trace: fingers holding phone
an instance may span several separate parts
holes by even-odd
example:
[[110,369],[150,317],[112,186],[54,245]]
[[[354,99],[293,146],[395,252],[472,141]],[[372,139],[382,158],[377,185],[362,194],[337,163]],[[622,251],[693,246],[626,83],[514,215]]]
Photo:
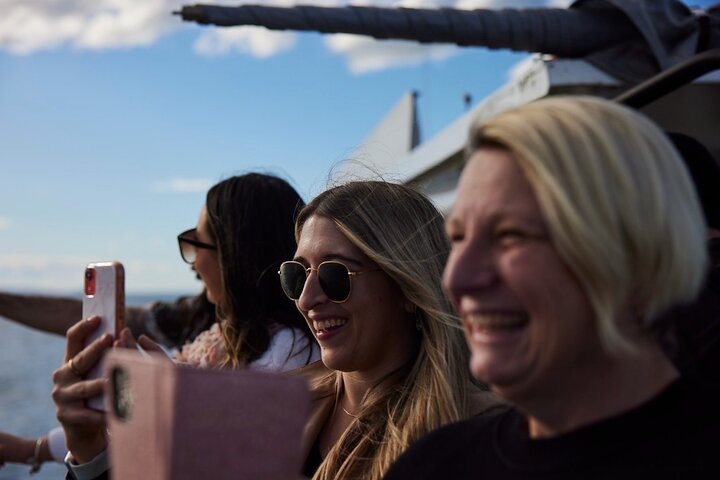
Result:
[[54,372],[52,398],[56,405],[56,416],[63,426],[67,446],[78,463],[88,462],[107,447],[105,414],[103,410],[103,392],[106,381],[102,376],[102,359],[107,350],[111,348],[114,340],[124,327],[124,268],[119,262],[102,262],[88,264],[84,271],[83,296],[83,319],[68,330],[64,365]]
[[126,328],[121,331],[119,336],[114,343],[115,347],[130,349],[134,349],[147,356],[147,352],[153,352],[162,353],[167,360],[171,363],[172,359],[166,350],[159,344],[143,334],[136,340],[129,328]]
[[54,386],[52,394],[52,398],[56,405],[56,415],[65,430],[67,447],[80,464],[88,461],[105,449],[107,444],[105,436],[106,429],[105,414],[87,407],[86,400],[102,393],[105,382],[103,378],[86,380],[82,377],[97,364],[112,345],[113,337],[109,334],[103,335],[85,347],[86,340],[97,331],[101,324],[100,318],[96,316],[77,323],[67,332],[67,344],[64,364],[53,373]]
[[138,342],[132,333],[129,328],[124,328],[120,333],[115,342],[114,346],[116,347],[128,349],[138,349]]
[[87,379],[88,374],[101,360],[106,350],[111,347],[114,339],[113,335],[109,333],[97,333],[103,323],[99,316],[92,316],[79,322],[68,330],[64,366],[55,373],[68,377],[78,379]]

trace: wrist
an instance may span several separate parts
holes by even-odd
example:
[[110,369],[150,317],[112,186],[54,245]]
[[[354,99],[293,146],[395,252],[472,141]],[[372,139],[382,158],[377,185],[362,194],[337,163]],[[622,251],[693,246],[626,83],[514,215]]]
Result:
[[30,465],[30,474],[33,474],[39,471],[42,466],[43,461],[40,455],[44,445],[47,450],[47,438],[44,436],[40,436],[35,442],[33,448],[32,455],[28,457],[25,463]]
[[42,463],[49,462],[54,460],[52,454],[50,450],[50,441],[48,435],[44,435],[46,436],[41,437],[43,441],[40,448],[39,454],[39,458]]
[[87,443],[81,448],[71,449],[72,457],[75,463],[81,465],[89,462],[99,455],[101,453],[107,449],[107,441],[105,435],[100,435],[92,443]]

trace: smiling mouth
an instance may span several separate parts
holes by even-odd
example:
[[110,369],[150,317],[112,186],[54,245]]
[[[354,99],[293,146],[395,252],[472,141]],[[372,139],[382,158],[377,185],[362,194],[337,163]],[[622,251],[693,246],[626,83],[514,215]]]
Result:
[[339,318],[337,319],[330,319],[318,321],[313,321],[313,327],[316,333],[323,333],[340,327],[346,324],[348,320]]
[[492,314],[474,314],[466,315],[464,318],[471,327],[487,330],[501,330],[518,329],[526,326],[529,320],[527,315],[523,314],[504,314],[494,313]]

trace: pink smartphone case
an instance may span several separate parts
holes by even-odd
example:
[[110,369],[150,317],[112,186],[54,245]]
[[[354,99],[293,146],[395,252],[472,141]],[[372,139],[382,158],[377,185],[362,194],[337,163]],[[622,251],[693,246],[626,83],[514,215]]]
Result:
[[263,372],[203,370],[177,365],[154,354],[147,359],[137,352],[128,350],[114,350],[106,357],[105,370],[110,379],[106,393],[109,401],[108,422],[110,437],[110,458],[113,478],[142,478],[147,480],[234,479],[283,480],[299,478],[302,466],[301,435],[310,411],[310,397],[305,378]]

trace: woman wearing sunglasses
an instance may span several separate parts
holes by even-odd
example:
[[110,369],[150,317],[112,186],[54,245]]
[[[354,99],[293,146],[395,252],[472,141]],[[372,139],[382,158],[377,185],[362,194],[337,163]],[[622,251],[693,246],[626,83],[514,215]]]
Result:
[[428,431],[487,409],[496,403],[493,397],[470,382],[467,348],[452,309],[440,286],[441,272],[449,250],[440,214],[424,196],[404,186],[380,182],[356,182],[331,189],[320,195],[301,211],[296,226],[298,245],[294,260],[283,263],[279,270],[280,281],[287,296],[294,301],[321,345],[322,362],[309,367],[316,403],[305,433],[306,463],[303,473],[316,479],[378,479],[401,452]]
[[[220,343],[228,351],[222,363],[236,367],[245,365],[270,370],[290,370],[307,364],[317,359],[316,345],[313,337],[300,315],[284,297],[275,277],[276,266],[296,247],[292,231],[293,219],[303,203],[296,191],[285,181],[273,176],[253,173],[227,179],[211,188],[196,227],[180,234],[178,238],[181,256],[193,269],[203,281],[209,301],[215,304],[222,322],[199,338],[200,352],[214,350],[203,348],[204,344],[211,345]],[[178,360],[192,359],[197,349],[190,345],[180,352]]]
[[[315,340],[303,318],[283,293],[275,274],[282,260],[292,255],[296,246],[293,229],[296,212],[304,204],[296,191],[285,181],[269,175],[252,173],[226,179],[210,189],[196,228],[182,233],[178,238],[181,255],[203,281],[208,299],[214,304],[221,323],[208,333],[195,340],[195,351],[182,350],[178,360],[194,362],[201,356],[212,366],[223,365],[279,371],[287,371],[307,364],[320,357]],[[104,414],[85,407],[85,400],[102,392],[104,380],[83,381],[82,376],[95,365],[114,340],[107,335],[83,349],[83,340],[99,325],[96,318],[79,323],[69,330],[65,364],[55,372],[53,398],[57,407],[57,415],[65,430],[67,445],[76,464],[88,464],[70,468],[76,479],[97,478],[106,468],[104,453],[106,445]],[[144,348],[155,349],[155,344],[142,336],[139,341]],[[130,344],[134,342],[128,332],[123,332],[123,342]]]

